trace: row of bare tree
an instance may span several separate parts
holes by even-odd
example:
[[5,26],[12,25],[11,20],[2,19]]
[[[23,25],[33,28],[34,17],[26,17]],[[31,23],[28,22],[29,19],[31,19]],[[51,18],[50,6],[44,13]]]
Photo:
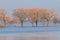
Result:
[[[7,15],[8,11],[7,8],[0,8],[0,19],[1,23],[0,21],[0,26],[3,26],[1,25],[2,21],[5,27],[8,23],[12,23],[15,24],[20,23],[21,25],[21,27],[23,27],[23,23],[28,22],[32,23],[32,27],[35,25],[33,25],[35,22],[37,28],[38,21],[39,23],[40,21],[43,25],[43,27],[46,23],[48,28],[49,23],[51,23],[51,22],[56,24],[57,22],[58,24],[58,14],[54,8],[17,8],[13,10],[13,14],[14,18],[11,18],[11,17]],[[28,24],[27,23],[27,25],[28,25]]]

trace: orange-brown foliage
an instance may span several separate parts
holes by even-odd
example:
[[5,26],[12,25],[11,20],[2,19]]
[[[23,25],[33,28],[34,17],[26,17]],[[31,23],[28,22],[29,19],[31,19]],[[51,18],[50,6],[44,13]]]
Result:
[[11,17],[7,16],[5,16],[4,19],[6,23],[9,23],[11,21]]
[[17,18],[13,18],[13,23],[15,24],[20,22],[19,18],[15,17]]

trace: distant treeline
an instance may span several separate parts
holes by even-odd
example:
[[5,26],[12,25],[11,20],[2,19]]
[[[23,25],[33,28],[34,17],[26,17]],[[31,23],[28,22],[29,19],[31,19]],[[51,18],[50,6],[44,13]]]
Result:
[[[18,23],[21,24],[21,27],[23,27],[23,23],[25,23],[25,22],[30,22],[32,24],[32,27],[34,27],[34,25],[33,25],[35,23],[37,28],[38,27],[37,25],[38,25],[38,22],[41,22],[43,24],[43,27],[46,24],[47,28],[49,26],[49,23],[54,23],[54,24],[59,23],[59,18],[58,18],[58,14],[57,11],[54,8],[17,8],[13,10],[12,14],[15,17],[12,18],[6,14],[8,14],[8,9],[7,8],[0,8],[0,25],[1,27],[7,27],[7,25],[8,23],[13,23],[13,24],[16,24]],[[2,24],[4,24],[2,25]],[[27,25],[29,25],[27,24]],[[4,26],[3,26],[4,25]]]

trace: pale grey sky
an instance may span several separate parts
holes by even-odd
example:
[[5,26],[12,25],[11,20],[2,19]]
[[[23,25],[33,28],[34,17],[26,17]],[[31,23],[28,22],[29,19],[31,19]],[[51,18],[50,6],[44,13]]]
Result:
[[12,12],[14,8],[35,8],[33,7],[37,8],[35,7],[40,8],[55,8],[59,14],[60,16],[60,7],[59,3],[60,5],[60,0],[0,0],[0,7],[8,8],[9,12],[8,13],[10,14],[7,14],[11,16]]

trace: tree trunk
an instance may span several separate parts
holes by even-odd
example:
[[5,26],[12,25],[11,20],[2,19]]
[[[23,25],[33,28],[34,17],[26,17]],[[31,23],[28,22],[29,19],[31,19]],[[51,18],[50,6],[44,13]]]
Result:
[[43,20],[42,24],[43,22],[43,27],[45,27],[45,22]]
[[49,22],[47,22],[47,27],[49,27]]
[[34,27],[33,24],[32,22],[32,27]]
[[45,23],[43,23],[43,27],[45,27]]
[[14,27],[16,27],[16,24],[14,24]]
[[36,21],[36,28],[38,23],[36,19]]
[[5,16],[3,18],[4,26],[7,27],[7,25],[4,18]]
[[21,27],[23,27],[23,21],[21,21]]

